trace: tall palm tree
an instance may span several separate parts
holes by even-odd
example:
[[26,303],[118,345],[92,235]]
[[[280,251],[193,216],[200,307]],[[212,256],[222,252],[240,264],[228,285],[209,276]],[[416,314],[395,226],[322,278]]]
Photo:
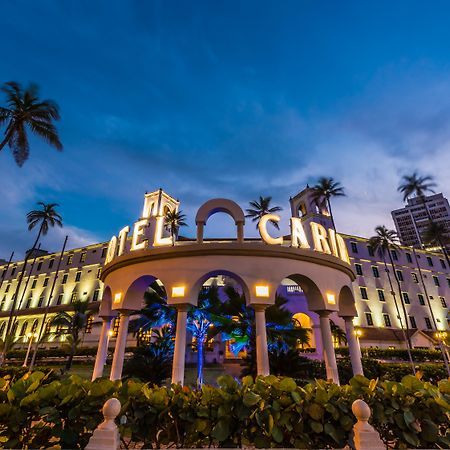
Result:
[[66,371],[70,370],[75,353],[81,342],[81,338],[87,324],[91,311],[88,311],[89,305],[88,301],[77,301],[72,303],[73,313],[64,311],[57,314],[49,320],[49,328],[56,326],[57,330],[51,334],[58,336],[67,336],[63,347],[67,350],[68,356],[65,367]]
[[[259,201],[257,200],[249,202],[250,208],[245,210],[247,213],[245,217],[251,218],[253,222],[256,222],[256,228],[258,228],[258,224],[262,217],[267,214],[274,214],[283,210],[278,206],[271,207],[270,203],[272,200],[272,196],[264,197],[260,196]],[[276,229],[279,229],[279,224],[275,221],[270,221]]]
[[330,320],[330,326],[333,339],[336,344],[340,347],[342,343],[347,344],[347,337],[345,332],[342,328],[335,324],[334,320]]
[[0,152],[7,144],[12,151],[13,156],[18,166],[22,166],[29,156],[29,146],[28,133],[29,131],[42,138],[50,145],[61,151],[63,147],[61,143],[56,129],[53,122],[60,119],[58,107],[52,100],[40,100],[38,96],[38,87],[32,83],[24,90],[19,83],[13,82],[7,82],[0,88],[6,95],[7,107],[0,107],[0,125],[6,124],[6,128],[3,139],[0,143]]
[[[389,230],[384,226],[377,226],[375,230],[377,234],[369,239],[369,245],[383,258],[386,274],[387,274],[392,295],[402,331],[407,347],[408,354],[412,367],[413,372],[415,375],[415,368],[411,352],[411,342],[409,334],[409,328],[408,317],[405,306],[403,301],[400,283],[396,274],[396,267],[392,257],[391,249],[392,251],[398,248],[398,241],[397,234],[394,230]],[[390,263],[397,283],[399,298],[401,303],[406,327],[406,332],[404,327],[390,274],[387,264],[386,257],[386,252],[389,256]]]
[[[45,236],[48,232],[50,227],[58,226],[61,227],[63,226],[61,215],[54,209],[59,205],[56,203],[51,203],[47,204],[43,202],[38,202],[42,209],[30,211],[26,216],[28,227],[30,231],[39,225],[39,231],[31,249],[27,251],[24,262],[13,297],[6,330],[6,334],[8,335],[12,326],[16,304],[28,261],[33,254],[37,246],[41,236]],[[3,360],[6,353],[7,347],[3,352]]]
[[334,218],[331,207],[331,198],[345,196],[344,188],[341,186],[340,182],[335,181],[332,177],[320,177],[318,182],[313,188],[314,190],[313,199],[319,206],[325,203],[330,214],[331,219],[332,223],[334,229],[336,229],[335,225]]
[[447,262],[449,269],[450,267],[450,261],[449,254],[446,247],[450,242],[450,240],[448,236],[448,232],[444,224],[432,221],[427,227],[424,232],[423,236],[423,240],[424,244],[434,246],[438,246],[441,250],[444,255]]
[[174,247],[176,237],[178,233],[179,228],[183,226],[187,226],[185,221],[186,217],[181,211],[172,211],[168,210],[164,218],[164,224],[166,229],[170,232],[172,240],[172,244]]

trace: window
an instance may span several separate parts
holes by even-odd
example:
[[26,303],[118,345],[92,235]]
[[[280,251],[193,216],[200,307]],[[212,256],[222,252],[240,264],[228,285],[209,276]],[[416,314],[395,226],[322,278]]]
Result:
[[62,279],[62,283],[60,284],[65,284],[67,283],[68,275],[69,274],[64,274]]
[[49,266],[48,266],[50,270],[53,266],[54,264],[54,258],[53,258],[49,260]]
[[412,258],[410,253],[406,253],[406,256],[408,263],[412,263]]
[[432,267],[433,267],[433,262],[431,257],[427,256],[427,261],[429,266]]
[[378,267],[374,266],[372,266],[372,269],[373,275],[375,278],[379,278],[380,277]]
[[112,327],[112,335],[115,337],[117,337],[119,329],[120,321],[120,312],[117,317],[114,320]]
[[416,321],[414,316],[409,316],[409,317],[411,328],[415,329],[417,328]]
[[446,265],[444,261],[445,260],[440,259],[441,267],[444,269],[446,269]]
[[35,280],[34,278],[31,286],[31,289],[34,289],[35,288],[37,283],[37,279],[35,277]]
[[77,292],[73,292],[71,296],[71,302],[75,302],[77,299]]
[[105,248],[102,248],[101,258],[105,258],[106,257],[107,247],[103,247]]
[[417,274],[415,273],[411,273],[411,274],[413,281],[413,282],[417,283],[419,282],[418,279]]
[[423,294],[418,293],[420,294],[418,294],[419,304],[421,305],[425,305],[425,302]]
[[439,278],[437,276],[433,276],[433,280],[435,285],[438,286],[440,286]]
[[32,300],[32,296],[30,296],[27,300],[25,307],[25,309],[29,309],[31,305]]
[[10,286],[10,284],[7,284],[5,291],[5,293],[9,292]]
[[44,295],[41,295],[38,301],[38,303],[37,307],[42,307],[44,300]]
[[40,271],[42,267],[42,261],[41,259],[38,263],[37,267],[37,271]]
[[63,300],[64,294],[65,293],[60,293],[58,296],[56,304],[59,305],[61,305]]
[[48,284],[49,279],[47,276],[44,280],[43,285],[43,287],[46,287]]
[[81,271],[78,271],[76,274],[75,280],[76,282],[80,281],[81,277]]
[[351,242],[351,249],[353,253],[358,253],[358,251],[357,244],[355,242]]
[[[0,310],[1,312],[4,308],[6,301],[6,296],[4,296],[0,304]],[[1,337],[1,332],[0,334],[0,339]]]
[[447,278],[447,282],[449,288],[450,286],[450,278]]
[[403,275],[401,270],[396,270],[396,274],[398,281],[402,282],[403,281],[404,281]]
[[86,252],[82,252],[80,256],[80,263],[82,263],[86,261],[86,254],[87,254]]
[[365,313],[367,325],[369,326],[373,326],[373,322],[372,315],[371,313]]
[[380,301],[384,302],[385,301],[385,297],[384,292],[382,289],[377,289],[378,296],[379,300]]
[[90,333],[92,332],[93,321],[94,319],[92,315],[87,318],[87,320],[85,329],[85,333],[89,334]]
[[11,276],[13,276],[15,274],[16,270],[16,266],[13,266],[11,272]]
[[387,327],[391,327],[391,322],[389,314],[383,314],[383,316],[386,328]]
[[410,304],[410,301],[409,296],[407,292],[402,292],[403,303],[404,302],[406,304]]
[[432,328],[430,319],[427,317],[425,317],[424,320],[425,320],[426,328],[429,330],[433,329]]
[[372,246],[368,245],[370,246],[367,246],[368,252],[370,257],[371,256],[375,256],[374,254],[374,250]]
[[94,302],[98,301],[99,297],[100,289],[96,289],[93,294],[93,298],[92,301]]
[[73,254],[69,254],[67,260],[67,265],[68,265],[72,264],[73,260]]
[[368,299],[367,288],[365,287],[360,287],[360,291],[362,299],[366,299],[366,300]]
[[397,261],[398,259],[398,255],[396,250],[391,250],[391,254],[394,261]]
[[361,264],[355,263],[355,266],[356,274],[361,276],[363,275],[362,266]]
[[102,268],[100,267],[97,271],[97,279],[101,279],[100,278],[102,272]]
[[447,308],[447,305],[444,297],[440,297],[441,304],[443,308]]

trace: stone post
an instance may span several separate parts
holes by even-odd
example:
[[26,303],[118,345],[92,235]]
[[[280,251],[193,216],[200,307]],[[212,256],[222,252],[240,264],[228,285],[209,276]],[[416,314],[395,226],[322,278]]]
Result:
[[353,371],[353,375],[364,375],[363,370],[361,358],[361,353],[359,343],[357,338],[355,334],[353,323],[353,317],[349,316],[343,317],[345,323],[345,327],[348,347],[349,349],[349,354]]
[[256,350],[257,370],[257,374],[265,376],[269,375],[270,371],[268,352],[267,340],[266,327],[265,310],[268,305],[260,304],[251,304],[255,311],[256,340]]
[[120,313],[120,319],[118,335],[116,340],[116,344],[113,359],[112,365],[111,369],[110,380],[114,381],[115,380],[121,379],[122,371],[123,367],[126,344],[127,337],[128,333],[129,318],[130,311],[122,310]]
[[107,356],[109,337],[109,333],[111,324],[113,317],[108,316],[104,316],[102,319],[102,327],[98,347],[92,378],[92,381],[103,376],[103,371]]
[[326,368],[327,379],[331,379],[334,383],[339,384],[339,378],[335,354],[334,349],[329,317],[330,311],[319,311],[321,333],[325,364]]
[[190,305],[188,304],[176,304],[177,312],[177,317],[176,332],[172,371],[172,383],[176,383],[183,384],[184,382],[185,361],[186,349],[187,316]]
[[243,243],[244,241],[244,222],[238,222],[236,223],[237,227],[237,242],[239,243]]
[[197,244],[202,244],[203,242],[204,224],[204,222],[198,222],[196,223],[197,227]]
[[381,439],[379,433],[368,423],[371,413],[370,407],[362,400],[358,399],[353,402],[352,407],[353,414],[354,414],[358,421],[353,427],[355,450],[385,450],[386,446]]
[[89,440],[88,444],[85,448],[85,450],[118,450],[120,447],[120,438],[118,428],[114,421],[120,412],[121,406],[120,401],[114,397],[105,402],[102,412],[105,420],[95,429],[93,434]]

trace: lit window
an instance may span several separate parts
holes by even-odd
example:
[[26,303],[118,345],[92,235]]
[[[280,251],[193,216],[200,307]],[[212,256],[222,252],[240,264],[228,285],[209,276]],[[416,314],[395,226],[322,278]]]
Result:
[[372,315],[371,313],[365,313],[366,321],[368,326],[373,326],[373,322]]
[[71,298],[71,302],[75,302],[77,299],[77,293],[76,291],[72,293]]
[[93,316],[89,316],[87,319],[85,330],[86,331],[84,332],[88,334],[92,332],[93,322],[94,318]]
[[384,292],[382,289],[377,289],[379,300],[383,302],[385,301],[385,297]]
[[72,264],[73,260],[73,254],[69,254],[71,255],[68,255],[67,261],[67,265],[68,265]]
[[361,276],[363,275],[362,266],[361,264],[355,263],[355,270],[357,275]]
[[367,288],[365,287],[360,287],[360,291],[362,299],[366,299],[366,300],[368,299]]
[[80,256],[80,263],[82,263],[86,261],[86,258],[87,252],[82,252]]

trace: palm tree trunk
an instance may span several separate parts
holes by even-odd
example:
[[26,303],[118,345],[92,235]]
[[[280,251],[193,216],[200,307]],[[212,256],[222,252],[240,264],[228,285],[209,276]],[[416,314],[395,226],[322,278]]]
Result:
[[65,367],[65,371],[69,371],[71,368],[71,367],[73,360],[75,352],[75,344],[73,343],[71,347],[71,351],[69,355],[68,356]]
[[327,198],[327,202],[328,208],[330,215],[330,216],[332,223],[333,228],[336,232],[336,228],[332,211],[331,207],[331,203],[329,198]]
[[201,387],[203,383],[203,377],[204,355],[204,349],[205,339],[206,338],[202,337],[197,339],[197,387]]

